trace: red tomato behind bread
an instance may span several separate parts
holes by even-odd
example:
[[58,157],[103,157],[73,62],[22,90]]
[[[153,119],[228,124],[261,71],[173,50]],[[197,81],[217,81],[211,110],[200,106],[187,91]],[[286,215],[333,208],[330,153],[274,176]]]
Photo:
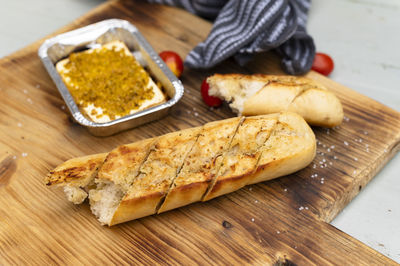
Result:
[[316,53],[315,57],[313,62],[312,69],[313,70],[327,76],[333,71],[334,67],[334,63],[331,57],[328,55],[324,53]]
[[201,86],[201,93],[204,103],[211,107],[217,107],[221,105],[222,104],[222,100],[220,98],[212,96],[210,96],[208,92],[209,90],[209,84],[207,83],[207,79],[204,79]]
[[176,53],[172,51],[164,51],[159,54],[159,55],[161,58],[167,65],[174,74],[179,78],[181,75],[183,71],[183,62],[180,56]]

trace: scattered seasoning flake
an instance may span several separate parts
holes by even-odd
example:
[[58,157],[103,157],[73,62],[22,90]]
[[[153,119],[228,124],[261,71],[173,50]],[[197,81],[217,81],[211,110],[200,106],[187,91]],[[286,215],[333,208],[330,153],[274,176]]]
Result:
[[252,187],[249,187],[249,191],[252,191]]
[[336,160],[339,158],[336,156],[336,155],[332,158]]
[[326,162],[326,159],[325,158],[321,161]]
[[330,130],[328,129],[327,128],[326,132],[329,136],[330,133]]
[[66,107],[64,106],[66,105],[62,105],[61,108],[63,110],[65,110]]
[[358,158],[354,157],[354,160],[357,161],[358,161]]
[[27,98],[27,102],[31,104],[33,104],[33,102],[31,98]]
[[14,155],[12,158],[13,158],[14,160],[18,157]]
[[344,145],[348,146],[350,144],[346,141],[344,141]]
[[194,115],[197,117],[199,114],[196,112],[194,112]]
[[287,192],[287,188],[285,188],[284,191]]
[[343,118],[344,121],[349,122],[350,120],[350,118],[346,117],[345,115]]
[[23,152],[22,155],[22,157],[27,157],[28,155],[28,153]]
[[335,145],[333,145],[329,148],[334,149],[335,147]]
[[303,205],[302,207],[301,205],[299,208],[300,211],[304,209]]
[[331,152],[331,149],[329,148],[328,147],[327,152]]
[[276,231],[278,235],[279,233],[280,235],[280,231]]
[[22,127],[22,123],[18,122],[17,126],[20,127]]
[[35,88],[36,86],[36,88],[40,88],[40,84],[36,84]]
[[369,152],[369,148],[366,148],[366,151]]
[[307,210],[310,208],[306,207],[304,208]]
[[367,131],[363,131],[364,136],[365,135],[368,135],[368,132]]
[[324,148],[326,148],[326,145],[324,144],[321,146]]
[[24,94],[28,94],[28,90],[24,89],[23,92]]
[[357,174],[357,171],[355,170],[354,169],[353,174]]
[[334,164],[332,162],[328,162],[330,163],[328,164],[332,166]]
[[253,218],[251,218],[251,221],[254,222],[256,220]]
[[388,150],[386,149],[384,149],[384,151],[386,154]]
[[320,183],[323,184],[324,184],[324,181],[322,179]]
[[260,201],[256,200],[255,199],[255,203],[258,203]]
[[315,164],[313,164],[313,168],[315,169],[317,165]]

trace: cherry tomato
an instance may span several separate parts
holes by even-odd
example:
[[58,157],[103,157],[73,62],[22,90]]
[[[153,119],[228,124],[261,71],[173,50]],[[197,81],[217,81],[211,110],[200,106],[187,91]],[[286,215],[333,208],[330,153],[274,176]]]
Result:
[[207,83],[207,79],[204,79],[201,86],[201,93],[204,103],[211,107],[217,107],[221,105],[222,104],[222,100],[221,99],[217,97],[211,96],[208,94],[209,90],[209,84]]
[[164,51],[159,54],[159,55],[161,58],[167,65],[174,74],[179,78],[181,75],[183,71],[183,62],[180,56],[176,53],[172,51]]
[[333,71],[334,67],[334,63],[331,57],[328,55],[324,53],[316,53],[313,63],[312,68],[312,70],[316,71],[326,76],[327,76]]

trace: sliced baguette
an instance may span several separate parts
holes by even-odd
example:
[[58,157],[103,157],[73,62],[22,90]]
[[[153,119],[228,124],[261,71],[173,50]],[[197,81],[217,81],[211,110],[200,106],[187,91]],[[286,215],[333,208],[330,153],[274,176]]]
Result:
[[262,153],[255,171],[248,177],[249,183],[247,184],[254,184],[293,173],[305,167],[313,161],[316,151],[316,145],[315,136],[312,130],[298,114],[286,112],[280,115],[273,132],[261,149]]
[[261,152],[261,148],[272,132],[279,116],[278,114],[251,117],[247,117],[241,125],[233,139],[229,150],[224,157],[216,178],[203,198],[203,202],[221,195],[226,194],[239,189],[249,183],[248,177],[253,173],[256,168]]
[[[60,171],[81,165],[96,158],[101,166],[93,183],[93,176],[96,172],[84,170],[78,174],[81,180],[92,180],[93,184],[89,192],[91,209],[102,224],[112,225],[149,215],[162,212],[198,201],[210,199],[220,195],[232,192],[247,184],[252,184],[295,172],[309,164],[315,156],[315,135],[302,117],[293,113],[283,113],[279,114],[259,116],[245,118],[241,117],[208,123],[201,128],[195,128],[168,134],[163,136],[118,147],[106,156],[102,154],[90,156],[86,159],[78,158],[56,168]],[[63,181],[63,177],[58,179],[54,170],[46,180],[52,180],[51,184],[69,185]]]
[[201,201],[215,175],[217,174],[219,166],[221,163],[221,156],[226,152],[237,129],[243,118],[232,118],[228,119],[209,123],[203,126],[203,129],[190,153],[188,155],[179,174],[174,181],[173,185],[160,208],[159,213],[180,207],[194,202]]
[[210,86],[209,94],[215,96],[222,98],[228,102],[233,111],[241,115],[259,115],[285,111],[295,112],[301,115],[306,121],[312,125],[331,127],[338,125],[343,121],[343,108],[338,98],[331,92],[322,85],[308,78],[291,76],[257,75],[250,75],[230,74],[224,75],[216,74],[206,79]]
[[102,224],[109,224],[121,200],[127,192],[135,179],[139,174],[139,169],[145,161],[149,154],[152,146],[156,139],[152,138],[153,139],[147,139],[130,144],[120,146],[109,153],[106,158],[102,166],[99,170],[95,180],[96,188],[89,191],[90,208]]
[[160,204],[167,194],[169,189],[180,170],[184,160],[189,152],[190,152],[200,133],[201,127],[197,127],[167,134],[159,137],[148,157],[141,167],[139,175],[134,180],[130,188],[120,203],[111,220],[109,225],[116,224],[154,214],[155,214]]

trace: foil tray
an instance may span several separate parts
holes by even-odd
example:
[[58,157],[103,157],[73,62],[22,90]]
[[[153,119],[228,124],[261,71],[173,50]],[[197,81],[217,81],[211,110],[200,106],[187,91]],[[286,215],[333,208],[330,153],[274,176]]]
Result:
[[[184,88],[181,82],[170,70],[134,25],[127,21],[118,19],[109,19],[58,35],[45,41],[38,50],[38,54],[49,74],[55,83],[73,118],[76,122],[87,128],[90,133],[96,136],[108,136],[127,129],[135,127],[151,121],[159,119],[166,115],[169,109],[180,100],[184,92]],[[139,62],[156,80],[160,82],[169,98],[167,102],[161,104],[105,123],[97,123],[84,116],[80,110],[55,67],[56,63],[70,54],[74,52],[97,47],[115,40],[123,41]]]

